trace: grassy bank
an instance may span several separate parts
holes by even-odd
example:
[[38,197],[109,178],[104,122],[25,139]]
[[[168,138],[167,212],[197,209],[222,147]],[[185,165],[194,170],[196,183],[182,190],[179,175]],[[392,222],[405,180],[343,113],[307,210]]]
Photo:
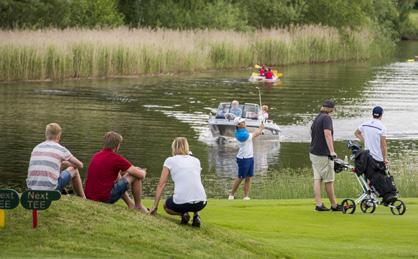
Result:
[[[374,214],[363,214],[358,212],[353,215],[345,215],[341,213],[319,213],[313,212],[312,200],[252,200],[248,202],[241,201],[209,200],[207,208],[202,213],[203,225],[201,229],[180,226],[177,220],[162,213],[157,218],[141,215],[117,205],[115,207],[81,200],[74,197],[64,197],[59,201],[54,203],[49,210],[40,213],[40,224],[38,229],[31,230],[31,213],[20,208],[7,212],[7,225],[5,229],[0,230],[0,240],[2,247],[0,254],[1,258],[22,257],[123,257],[127,258],[168,257],[182,258],[186,257],[237,258],[245,257],[254,258],[266,257],[287,258],[334,258],[350,256],[350,258],[371,258],[418,257],[418,229],[414,227],[418,213],[418,199],[407,199],[408,210],[404,216],[392,216],[387,208],[379,207]],[[150,205],[151,201],[147,199],[146,204]]]
[[[77,78],[103,78],[123,76],[134,76],[150,73],[167,73],[213,69],[246,68],[256,63],[265,63],[271,65],[326,62],[349,60],[361,60],[380,55],[387,51],[371,30],[347,31],[343,33],[334,28],[317,26],[301,26],[288,29],[262,30],[254,32],[210,31],[206,30],[194,31],[130,29],[123,28],[108,30],[84,30],[80,29],[29,31],[0,31],[0,81],[31,80],[57,80]],[[388,41],[386,47],[392,45]]]

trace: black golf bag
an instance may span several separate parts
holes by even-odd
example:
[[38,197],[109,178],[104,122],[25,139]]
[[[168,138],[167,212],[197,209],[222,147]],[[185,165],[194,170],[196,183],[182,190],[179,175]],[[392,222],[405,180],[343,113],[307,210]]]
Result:
[[355,159],[355,168],[356,172],[359,176],[364,175],[369,182],[370,187],[377,195],[383,199],[383,204],[389,204],[397,199],[397,191],[393,176],[387,173],[385,163],[377,161],[373,159],[368,150],[362,150],[362,151],[358,148],[354,155],[354,151],[352,148]]

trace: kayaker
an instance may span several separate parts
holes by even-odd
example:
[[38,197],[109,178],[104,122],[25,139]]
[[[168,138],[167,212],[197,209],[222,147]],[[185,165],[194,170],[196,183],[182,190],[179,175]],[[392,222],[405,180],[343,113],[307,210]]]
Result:
[[259,75],[261,76],[265,76],[265,66],[263,65],[259,71]]
[[271,69],[272,68],[269,68],[267,73],[265,74],[265,78],[268,79],[273,79],[273,73]]

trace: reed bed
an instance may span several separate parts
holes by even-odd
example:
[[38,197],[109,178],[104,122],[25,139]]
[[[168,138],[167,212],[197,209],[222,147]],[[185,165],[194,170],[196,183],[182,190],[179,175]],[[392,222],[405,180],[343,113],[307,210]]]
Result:
[[271,65],[282,65],[286,64],[328,62],[348,60],[370,59],[370,49],[374,47],[374,34],[369,30],[339,32],[334,28],[319,26],[301,26],[285,29],[264,30],[251,32],[217,31],[210,30],[184,31],[161,29],[157,30],[120,28],[104,30],[70,29],[62,30],[53,29],[34,31],[24,30],[0,31],[0,81],[33,80],[58,80],[80,78],[100,78],[134,76],[150,73],[171,73],[217,69],[245,68],[257,63],[263,63]]

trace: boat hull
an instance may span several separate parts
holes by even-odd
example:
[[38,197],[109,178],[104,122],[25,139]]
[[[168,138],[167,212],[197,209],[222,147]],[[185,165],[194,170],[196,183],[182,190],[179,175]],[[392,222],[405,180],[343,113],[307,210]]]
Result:
[[[217,119],[211,118],[209,121],[209,126],[213,137],[234,137],[235,135],[236,127],[232,120],[221,119]],[[265,121],[265,128],[262,135],[277,138],[279,138],[280,134],[280,129],[278,125],[269,121]],[[247,128],[250,132],[254,132],[259,126],[261,122],[260,120],[246,120],[246,124]]]

